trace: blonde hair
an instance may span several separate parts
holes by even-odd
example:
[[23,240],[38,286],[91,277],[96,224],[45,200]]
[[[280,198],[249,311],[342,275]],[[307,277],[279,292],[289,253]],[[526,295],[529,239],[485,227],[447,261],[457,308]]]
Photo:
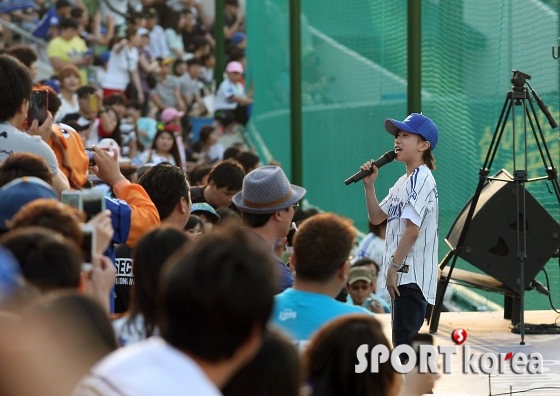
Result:
[[64,79],[72,75],[76,76],[77,78],[81,78],[79,70],[75,65],[69,64],[62,67],[59,72],[58,79],[61,84],[63,83]]

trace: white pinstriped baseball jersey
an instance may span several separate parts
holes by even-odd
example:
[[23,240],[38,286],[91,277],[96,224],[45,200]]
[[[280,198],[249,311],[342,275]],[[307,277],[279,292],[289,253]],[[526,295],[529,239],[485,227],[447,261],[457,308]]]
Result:
[[385,282],[389,260],[394,254],[400,239],[405,230],[408,219],[420,227],[420,232],[416,241],[406,257],[405,264],[409,266],[409,273],[398,273],[397,285],[416,283],[420,288],[428,303],[434,304],[437,290],[438,240],[438,194],[435,180],[427,165],[421,165],[408,176],[404,174],[389,191],[388,195],[380,204],[381,209],[388,216],[383,263],[383,287],[387,287]]

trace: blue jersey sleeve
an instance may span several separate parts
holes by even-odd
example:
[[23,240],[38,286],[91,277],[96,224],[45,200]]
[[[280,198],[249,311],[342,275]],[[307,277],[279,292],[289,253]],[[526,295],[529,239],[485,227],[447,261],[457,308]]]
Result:
[[127,202],[123,200],[106,197],[106,207],[111,213],[111,219],[114,232],[112,243],[117,244],[124,244],[127,240],[129,235],[131,223],[131,215],[132,211]]

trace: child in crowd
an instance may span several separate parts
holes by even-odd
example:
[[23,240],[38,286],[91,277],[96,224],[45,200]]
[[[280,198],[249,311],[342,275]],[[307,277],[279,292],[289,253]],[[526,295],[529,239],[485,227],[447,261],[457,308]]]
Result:
[[371,272],[367,269],[363,267],[354,267],[349,272],[347,285],[346,287],[349,295],[347,303],[364,307],[369,310],[376,313],[385,313],[384,309],[378,299],[372,297],[375,286],[373,282],[373,278]]
[[203,234],[211,233],[213,229],[213,225],[220,221],[220,216],[212,206],[204,202],[192,204],[191,210],[191,214],[198,216],[201,220],[202,228],[201,230]]
[[154,111],[146,117],[141,117],[137,119],[136,124],[136,129],[138,137],[138,141],[144,149],[149,146],[153,140],[157,131],[157,122],[155,118],[155,111]]
[[182,118],[185,116],[185,112],[179,111],[172,107],[167,107],[161,114],[161,121],[165,123],[165,127],[171,130],[173,130],[175,139],[176,140],[179,152],[180,160],[177,165],[186,171],[186,167],[185,138],[187,136],[183,136]]
[[193,144],[193,148],[199,155],[198,164],[213,164],[222,160],[225,149],[222,144],[219,143],[216,128],[213,126],[206,125],[201,128],[199,141]]
[[157,86],[151,91],[151,99],[154,106],[156,107],[158,112],[163,112],[166,108],[171,107],[184,111],[186,107],[180,93],[180,80],[175,76],[171,74],[171,65],[174,61],[174,58],[166,58],[159,61],[160,69]]
[[237,124],[246,125],[249,119],[249,107],[253,102],[252,98],[248,98],[245,92],[245,87],[240,81],[244,72],[244,68],[240,62],[235,61],[228,63],[226,68],[227,78],[221,84],[216,94],[215,103],[215,118],[225,130],[232,132]]
[[427,305],[435,303],[438,274],[438,196],[436,184],[431,172],[435,167],[432,153],[438,141],[439,132],[433,121],[421,114],[413,113],[402,122],[391,119],[385,120],[385,129],[395,137],[395,145],[396,160],[406,165],[406,172],[389,191],[388,195],[380,204],[376,199],[374,184],[379,172],[369,161],[362,166],[363,170],[373,169],[373,173],[363,179],[366,195],[367,208],[370,222],[377,225],[387,219],[386,239],[383,263],[383,276],[388,291],[392,299],[393,345],[409,344],[411,335],[417,333],[423,324]]
[[200,237],[202,233],[203,225],[201,219],[197,215],[191,214],[189,217],[188,221],[183,229],[185,234],[190,241],[196,241]]

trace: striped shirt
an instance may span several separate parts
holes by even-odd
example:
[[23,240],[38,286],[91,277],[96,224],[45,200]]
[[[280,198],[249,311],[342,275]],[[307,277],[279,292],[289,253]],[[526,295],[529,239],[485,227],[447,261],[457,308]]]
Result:
[[435,304],[437,284],[438,246],[438,194],[435,180],[427,165],[421,165],[408,176],[404,174],[389,191],[388,195],[380,204],[381,209],[388,216],[383,263],[382,287],[386,287],[386,277],[389,260],[395,253],[398,244],[406,228],[407,219],[420,227],[419,236],[407,255],[404,262],[409,268],[408,273],[398,273],[397,285],[414,284],[418,285],[428,303]]

